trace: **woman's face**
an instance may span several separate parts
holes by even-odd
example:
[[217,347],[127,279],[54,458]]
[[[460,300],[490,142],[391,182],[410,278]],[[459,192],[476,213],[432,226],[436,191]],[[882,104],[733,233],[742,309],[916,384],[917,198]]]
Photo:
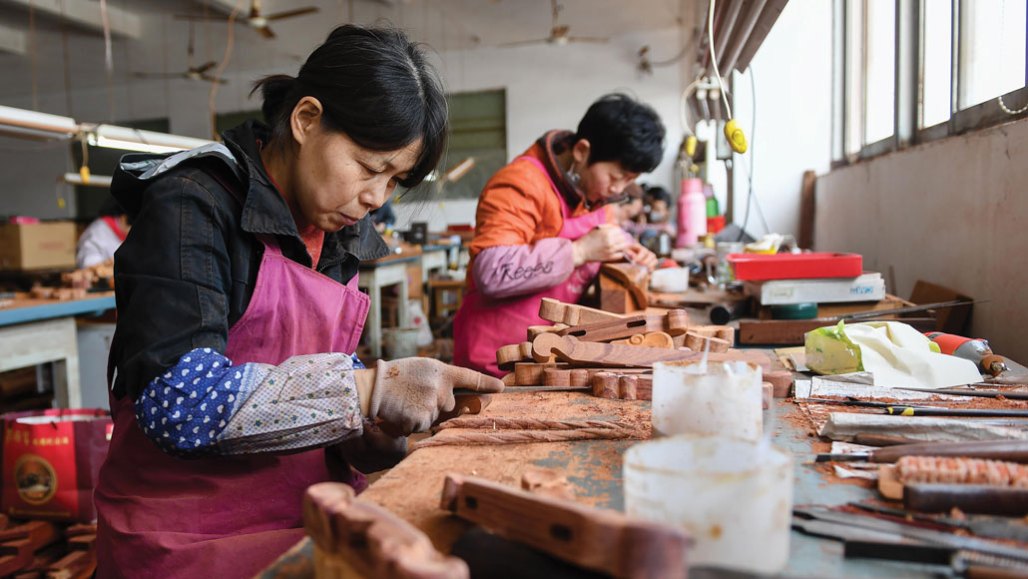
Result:
[[[304,98],[297,106],[292,117],[293,136],[298,145],[292,172],[291,187],[296,207],[306,223],[327,232],[333,232],[356,223],[372,210],[382,206],[392,194],[398,181],[403,179],[412,170],[420,152],[421,143],[420,139],[401,149],[387,152],[370,150],[360,146],[343,133],[326,129],[321,121],[321,106],[314,98],[304,106]],[[306,106],[317,110],[302,110]]]
[[573,149],[574,169],[580,177],[578,185],[589,205],[596,205],[618,201],[622,198],[625,188],[639,177],[638,173],[631,172],[624,168],[619,162],[609,161],[602,161],[588,164],[590,145],[587,140],[582,139],[577,142]]

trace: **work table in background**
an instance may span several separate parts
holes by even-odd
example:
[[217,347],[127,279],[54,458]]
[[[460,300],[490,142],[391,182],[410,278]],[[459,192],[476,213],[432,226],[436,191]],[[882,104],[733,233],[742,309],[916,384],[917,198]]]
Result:
[[115,308],[114,292],[105,292],[82,299],[62,301],[56,300],[32,299],[23,294],[18,294],[0,310],[0,362],[0,372],[44,364],[52,364],[54,401],[56,406],[64,408],[80,408],[83,401],[80,377],[76,316],[97,315]]

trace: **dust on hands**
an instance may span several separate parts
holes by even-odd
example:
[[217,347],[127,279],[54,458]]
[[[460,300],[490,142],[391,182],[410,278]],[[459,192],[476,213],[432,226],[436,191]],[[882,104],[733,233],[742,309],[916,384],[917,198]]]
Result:
[[406,358],[394,361],[379,361],[376,382],[373,390],[370,411],[371,416],[381,419],[383,429],[393,435],[406,434],[428,430],[441,413],[453,410],[455,403],[453,389],[460,388],[485,393],[502,392],[503,384],[500,380],[469,369],[452,366],[430,358]]

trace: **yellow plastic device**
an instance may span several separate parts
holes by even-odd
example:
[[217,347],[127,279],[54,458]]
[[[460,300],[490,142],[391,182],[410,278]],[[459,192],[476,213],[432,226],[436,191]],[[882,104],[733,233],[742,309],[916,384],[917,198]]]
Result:
[[724,126],[724,134],[733,150],[737,153],[742,154],[746,152],[748,147],[745,135],[741,127],[740,128],[734,119],[729,119]]

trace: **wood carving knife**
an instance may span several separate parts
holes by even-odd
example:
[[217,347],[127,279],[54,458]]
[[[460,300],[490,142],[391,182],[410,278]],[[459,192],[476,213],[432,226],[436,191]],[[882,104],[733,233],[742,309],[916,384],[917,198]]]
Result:
[[883,409],[885,414],[901,416],[967,416],[990,417],[1028,417],[1028,410],[1022,409],[991,409],[969,408],[950,408],[902,405],[892,405]]
[[797,508],[793,511],[796,516],[837,523],[844,526],[888,533],[902,538],[934,544],[948,546],[963,550],[972,551],[1023,562],[1028,562],[1028,552],[1020,548],[983,539],[961,536],[945,532],[916,527],[909,523],[902,523],[857,513],[830,510],[823,508]]
[[1019,517],[1028,514],[1028,488],[1000,487],[989,485],[943,484],[906,484],[903,492],[904,506],[909,509],[927,512],[948,512],[955,507],[967,513],[1015,516]]
[[871,512],[902,519],[907,519],[939,525],[953,529],[964,529],[980,537],[1028,542],[1028,526],[1019,519],[1001,516],[974,515],[959,519],[945,515],[931,515],[913,512],[907,509],[890,507],[872,503],[852,502],[848,505]]
[[878,463],[893,463],[905,456],[924,456],[969,457],[1024,463],[1028,463],[1028,441],[1016,440],[1007,440],[1003,441],[981,441],[905,444],[880,448],[865,452],[838,454],[819,454],[814,462],[847,461],[868,461]]
[[909,388],[893,388],[898,390],[950,395],[955,396],[997,398],[1001,397],[1013,400],[1028,400],[1028,392],[1015,392],[1000,390],[989,390],[951,389],[931,389]]

